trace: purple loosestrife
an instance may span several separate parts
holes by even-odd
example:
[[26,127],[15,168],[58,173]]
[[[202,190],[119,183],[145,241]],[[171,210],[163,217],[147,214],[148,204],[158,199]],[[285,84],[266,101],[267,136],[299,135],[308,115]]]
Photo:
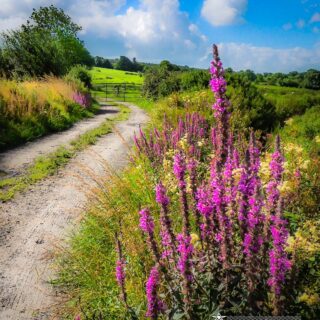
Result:
[[278,188],[280,184],[282,179],[282,175],[284,170],[283,166],[284,160],[280,147],[280,138],[278,135],[276,139],[276,144],[275,151],[272,155],[272,159],[269,165],[271,176],[270,182],[269,182],[267,186],[268,200],[267,198],[268,202],[269,211],[271,212],[275,212],[277,207],[280,195],[280,192]]
[[227,84],[224,78],[224,70],[218,54],[218,49],[215,44],[213,47],[213,59],[210,70],[211,76],[210,85],[215,97],[215,102],[213,106],[214,113],[216,120],[216,155],[219,165],[223,165],[226,159],[228,147],[229,121],[229,117],[228,108],[230,104],[226,96],[226,86]]
[[208,186],[203,185],[202,187],[198,188],[197,193],[197,209],[203,217],[204,222],[201,225],[201,239],[205,240],[207,246],[211,245],[211,241],[213,237],[214,233],[214,229],[213,214],[214,205],[212,201],[212,195],[211,191]]
[[146,316],[152,319],[158,319],[159,314],[163,313],[164,308],[164,304],[163,303],[160,299],[158,295],[158,291],[160,282],[160,277],[159,273],[158,268],[157,266],[154,266],[151,270],[149,277],[146,283],[146,287],[147,307],[147,311]]
[[86,93],[87,94],[83,94],[79,92],[75,92],[73,95],[73,100],[80,105],[86,108],[86,107],[90,107],[91,103],[91,98],[90,94]]
[[251,195],[251,180],[250,159],[250,155],[248,150],[247,150],[244,163],[242,167],[241,175],[238,186],[238,194],[239,192],[238,201],[238,218],[240,226],[242,237],[247,233],[248,221],[249,199]]
[[185,308],[186,313],[190,316],[191,305],[192,287],[192,282],[193,278],[192,271],[192,257],[194,249],[191,243],[191,235],[179,234],[177,235],[178,245],[179,259],[177,267],[181,273],[183,278],[183,289]]
[[189,212],[187,196],[186,187],[185,174],[187,169],[186,164],[185,156],[180,152],[174,156],[174,158],[173,171],[178,181],[178,185],[180,192],[180,200],[182,209],[183,223],[183,232],[185,236],[189,236],[190,234],[190,229]]
[[274,304],[274,315],[278,315],[281,314],[281,303],[280,298],[283,286],[285,282],[287,273],[291,268],[291,263],[285,250],[286,245],[288,236],[287,223],[282,217],[283,206],[282,202],[284,202],[280,199],[276,215],[271,217],[271,226],[270,228],[272,240],[272,248],[269,252],[270,276],[268,280],[268,283],[271,288],[274,295],[273,306]]
[[287,239],[288,235],[288,231],[286,226],[287,222],[282,218],[283,206],[283,201],[280,197],[279,187],[281,183],[284,170],[283,164],[284,162],[284,158],[281,152],[280,143],[280,137],[277,136],[276,141],[276,145],[269,167],[270,169],[271,179],[267,186],[267,196],[269,215],[269,219],[266,225],[271,227],[265,234],[271,234],[272,246],[269,252],[269,260],[270,276],[268,282],[274,295],[273,305],[274,303],[274,315],[278,315],[281,314],[281,303],[280,299],[282,288],[286,277],[286,273],[291,269],[291,263],[288,258],[285,249]]
[[160,221],[161,225],[161,230],[160,228],[162,244],[164,248],[162,255],[162,257],[172,257],[174,253],[175,245],[175,236],[172,229],[172,222],[169,216],[168,206],[169,204],[169,199],[166,193],[166,189],[161,182],[156,186],[156,199],[157,203],[161,205]]
[[125,287],[125,260],[123,256],[122,247],[121,241],[120,240],[118,234],[116,234],[116,239],[117,251],[118,259],[116,262],[116,279],[119,287],[121,291],[121,295],[122,299],[128,309],[127,296],[127,295]]
[[200,234],[200,239],[202,242],[201,229],[201,216],[199,211],[197,207],[197,161],[193,158],[192,158],[188,160],[187,167],[189,174],[191,186],[191,190],[193,198],[193,204],[194,202],[193,210],[195,217],[196,225],[198,230]]
[[218,222],[219,230],[215,237],[217,242],[219,243],[220,253],[220,260],[222,261],[224,269],[227,269],[229,265],[228,263],[229,249],[228,242],[229,242],[227,233],[230,228],[230,220],[226,213],[226,207],[225,196],[226,192],[224,183],[222,177],[222,175],[218,168],[219,164],[215,161],[211,168],[211,177],[212,197],[212,201],[214,205],[214,209]]
[[139,212],[140,216],[140,223],[139,225],[142,231],[147,234],[148,238],[148,243],[152,252],[154,256],[155,260],[156,263],[160,263],[161,256],[160,255],[157,243],[154,236],[154,222],[151,216],[150,212],[148,208],[144,208],[146,209],[143,209]]

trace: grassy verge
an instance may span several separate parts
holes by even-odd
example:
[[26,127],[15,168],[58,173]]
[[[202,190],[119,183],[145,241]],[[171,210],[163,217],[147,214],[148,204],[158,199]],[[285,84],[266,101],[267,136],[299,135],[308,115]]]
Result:
[[112,132],[112,127],[115,122],[122,121],[127,119],[130,111],[126,106],[118,105],[120,112],[114,119],[108,119],[98,127],[88,131],[70,143],[70,145],[59,147],[56,151],[45,156],[38,157],[25,173],[20,176],[0,180],[0,201],[7,201],[12,199],[17,192],[25,190],[33,184],[56,172],[59,168],[65,165],[80,151],[84,150],[87,146],[95,143],[99,137],[108,133]]
[[[78,232],[72,238],[70,245],[59,254],[58,261],[60,273],[58,279],[52,283],[57,287],[63,287],[63,291],[68,293],[69,300],[61,309],[60,319],[73,319],[78,314],[87,315],[87,319],[93,319],[94,312],[101,312],[104,316],[100,319],[123,319],[123,306],[118,298],[118,290],[114,274],[114,268],[116,257],[114,249],[114,233],[118,227],[118,220],[120,216],[127,234],[131,237],[126,237],[125,242],[136,253],[132,257],[129,270],[130,279],[126,285],[132,289],[129,298],[132,303],[136,305],[143,301],[144,287],[144,278],[140,274],[145,274],[144,265],[139,262],[139,256],[143,255],[144,245],[140,231],[137,227],[138,223],[138,212],[141,205],[148,203],[152,207],[156,206],[154,201],[152,173],[143,170],[138,166],[130,166],[120,176],[113,176],[104,189],[94,194],[92,199],[96,204],[87,212]],[[151,258],[145,252],[146,259]]]
[[78,100],[84,98],[86,90],[75,83],[58,78],[50,77],[40,80],[29,80],[18,82],[14,80],[0,79],[0,151],[8,149],[35,139],[50,133],[62,131],[68,128],[74,123],[84,118],[93,116],[99,107],[98,104],[93,103],[93,105],[85,104]]

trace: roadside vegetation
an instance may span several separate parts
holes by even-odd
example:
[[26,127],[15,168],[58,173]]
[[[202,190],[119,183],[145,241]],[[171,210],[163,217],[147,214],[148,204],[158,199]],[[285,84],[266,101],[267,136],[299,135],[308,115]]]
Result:
[[81,83],[73,80],[69,81],[59,78],[48,76],[40,80],[15,81],[15,80],[0,79],[0,151],[4,150],[35,139],[51,132],[61,131],[69,127],[77,121],[86,117],[92,117],[99,107],[98,104],[92,101],[88,89]]
[[99,106],[92,101],[89,90],[91,86],[91,79],[85,67],[80,66],[80,64],[90,66],[95,62],[81,41],[77,38],[77,33],[81,30],[80,26],[72,22],[71,18],[60,9],[51,6],[49,7],[41,7],[37,10],[33,10],[29,20],[18,29],[5,32],[1,34],[0,60],[0,117],[0,151],[4,150],[35,139],[49,133],[63,130],[70,127],[73,123],[83,118],[92,116]]
[[130,113],[130,109],[120,104],[115,104],[119,109],[119,114],[112,119],[108,119],[98,127],[88,131],[80,136],[69,144],[61,146],[55,151],[47,155],[38,157],[31,166],[30,166],[20,175],[8,178],[4,177],[0,180],[0,201],[7,201],[13,198],[17,192],[24,191],[37,182],[47,177],[47,176],[55,174],[57,170],[64,166],[79,152],[83,150],[90,145],[95,144],[98,138],[111,132],[114,125],[119,121],[123,121],[127,119]]
[[[59,278],[53,282],[69,295],[68,301],[61,310],[61,317],[68,319],[90,319],[97,317],[104,319],[142,319],[146,318],[181,319],[210,317],[219,313],[223,315],[301,315],[303,319],[314,319],[320,314],[320,271],[319,206],[320,200],[319,141],[319,108],[315,105],[291,113],[289,119],[281,118],[275,105],[256,86],[246,79],[227,78],[231,85],[225,95],[220,66],[215,59],[211,84],[215,97],[206,89],[172,93],[156,102],[150,112],[151,124],[147,130],[138,134],[131,164],[120,176],[116,175],[91,196],[94,204],[85,215],[79,230],[72,238],[69,246],[59,253]],[[315,91],[303,91],[314,98]],[[232,114],[228,122],[226,107]],[[235,139],[226,139],[231,131]],[[206,260],[214,262],[211,270]],[[218,183],[221,193],[215,193]],[[236,150],[238,157],[233,154],[229,150]],[[280,138],[275,146],[277,132]],[[254,136],[249,127],[256,129]],[[228,108],[228,97],[231,103]]]

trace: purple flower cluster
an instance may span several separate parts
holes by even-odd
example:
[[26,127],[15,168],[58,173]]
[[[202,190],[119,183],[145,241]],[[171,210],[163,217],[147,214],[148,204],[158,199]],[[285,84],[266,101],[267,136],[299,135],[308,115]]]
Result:
[[152,268],[148,279],[146,285],[147,307],[147,311],[146,316],[151,318],[152,319],[157,319],[159,314],[164,310],[164,306],[163,302],[159,299],[158,295],[158,291],[160,279],[159,272],[157,266],[156,266]]
[[140,225],[141,230],[148,234],[153,234],[154,230],[154,222],[150,214],[150,213],[149,209],[145,208],[146,209],[143,209],[139,212],[140,216],[140,222],[139,227]]
[[[251,132],[249,142],[235,138],[229,126],[229,102],[226,96],[226,84],[223,67],[218,54],[218,49],[214,45],[214,58],[210,69],[211,75],[210,85],[215,96],[215,103],[213,107],[216,123],[215,127],[210,129],[203,117],[197,115],[188,115],[185,120],[180,119],[176,128],[172,128],[166,119],[162,131],[154,130],[148,137],[141,129],[139,138],[134,139],[140,153],[144,155],[159,168],[162,163],[164,155],[169,149],[174,149],[173,164],[173,171],[179,194],[180,219],[174,221],[182,221],[182,231],[175,237],[172,219],[177,210],[169,198],[166,188],[161,182],[156,185],[156,201],[160,208],[160,240],[158,245],[155,233],[156,228],[149,209],[140,210],[140,228],[147,236],[147,241],[157,267],[152,268],[147,284],[148,316],[155,319],[163,309],[158,293],[160,286],[179,306],[191,320],[193,316],[192,305],[198,306],[202,299],[199,292],[208,292],[198,284],[203,278],[210,279],[216,278],[223,283],[226,295],[229,283],[239,282],[237,289],[242,290],[245,282],[249,308],[245,311],[255,312],[258,307],[254,299],[261,289],[260,283],[268,283],[270,287],[266,286],[265,298],[271,290],[273,297],[274,315],[281,314],[280,297],[291,263],[285,250],[288,234],[287,225],[282,216],[283,209],[279,189],[282,180],[284,159],[280,147],[280,140],[277,136],[276,147],[269,166],[271,177],[266,187],[262,184],[259,174],[260,168],[260,152],[254,133]],[[201,141],[210,151],[210,172],[202,172],[204,158],[197,145]],[[243,271],[240,277],[234,278],[234,265],[241,265]],[[185,136],[189,146],[188,150],[179,148],[178,143]],[[265,301],[260,308],[266,308],[271,305],[269,301]],[[160,282],[159,270],[166,282]],[[120,276],[121,259],[118,267]],[[171,207],[175,208],[170,212]]]
[[172,229],[172,223],[168,211],[169,199],[166,193],[166,189],[161,182],[156,186],[156,200],[159,205],[161,205],[161,209],[160,220],[161,227],[160,232],[161,236],[161,240],[163,247],[162,257],[172,258],[173,253],[175,248],[175,236]]
[[116,278],[118,283],[120,287],[123,287],[125,282],[125,270],[124,272],[125,263],[124,259],[120,259],[122,260],[117,260],[116,265]]
[[147,138],[146,134],[140,129],[139,135],[134,135],[134,142],[140,154],[146,155],[151,162],[153,166],[161,166],[163,161],[164,156],[169,149],[175,150],[178,149],[179,142],[182,138],[186,138],[188,145],[190,145],[189,154],[197,159],[201,158],[201,147],[196,144],[197,141],[207,139],[210,133],[209,126],[205,118],[197,113],[191,114],[193,115],[187,114],[184,119],[179,120],[177,128],[173,128],[169,122],[165,118],[162,131],[155,129],[151,132]]
[[73,100],[78,104],[86,108],[91,106],[92,101],[91,96],[89,93],[85,93],[85,94],[79,92],[75,92],[73,95]]

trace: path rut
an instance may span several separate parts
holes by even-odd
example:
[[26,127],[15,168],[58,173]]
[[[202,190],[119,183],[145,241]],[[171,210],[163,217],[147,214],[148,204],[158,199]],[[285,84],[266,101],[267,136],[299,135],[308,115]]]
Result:
[[127,162],[128,144],[132,144],[133,133],[148,120],[145,113],[134,105],[127,104],[132,110],[128,120],[117,124],[115,129],[122,134],[112,133],[99,139],[95,145],[91,146],[72,159],[65,168],[61,169],[57,175],[50,177],[35,185],[28,191],[15,197],[15,199],[7,203],[0,204],[0,215],[5,218],[0,226],[0,320],[28,320],[51,319],[50,309],[57,301],[56,293],[48,283],[54,274],[52,267],[52,257],[50,253],[67,235],[77,224],[78,218],[88,200],[86,186],[94,187],[95,183],[84,168],[89,168],[96,176],[103,176],[106,172],[105,165],[100,162],[101,158],[116,170],[123,168]]

